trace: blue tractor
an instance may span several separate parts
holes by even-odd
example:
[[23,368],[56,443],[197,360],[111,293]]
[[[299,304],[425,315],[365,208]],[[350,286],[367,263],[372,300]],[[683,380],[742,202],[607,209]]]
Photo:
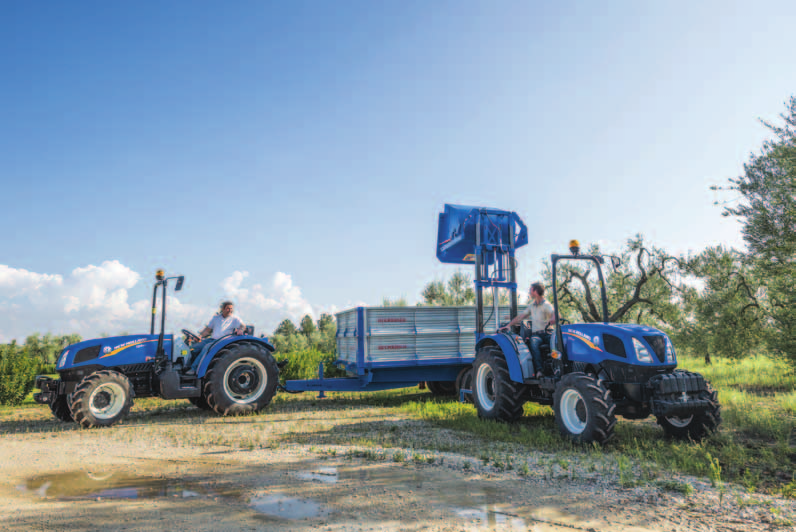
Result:
[[[277,391],[279,368],[273,356],[274,347],[265,339],[253,336],[253,327],[248,326],[245,334],[220,338],[197,354],[200,360],[196,371],[190,371],[191,353],[187,340],[197,336],[185,329],[181,339],[165,333],[166,294],[169,281],[176,280],[175,291],[181,290],[185,276],[165,277],[163,270],[158,270],[153,291],[150,333],[88,340],[66,347],[59,356],[55,367],[61,379],[37,376],[35,386],[42,391],[33,395],[36,402],[49,405],[54,415],[64,421],[74,421],[87,428],[113,425],[128,415],[135,397],[160,397],[166,399],[189,399],[196,407],[223,415],[236,415],[259,411],[268,405]],[[161,292],[160,332],[155,334],[158,288]]]
[[[606,442],[612,437],[617,415],[630,419],[643,419],[653,414],[668,436],[686,439],[701,439],[715,430],[720,422],[720,407],[716,393],[701,375],[678,369],[674,347],[665,333],[653,327],[609,322],[605,284],[601,268],[604,256],[581,254],[576,241],[571,242],[570,255],[551,255],[553,304],[556,316],[560,316],[556,272],[561,261],[591,261],[596,267],[600,282],[603,322],[571,324],[558,319],[549,346],[543,346],[543,368],[534,368],[528,341],[530,331],[525,324],[512,331],[486,331],[483,326],[493,315],[498,316],[499,289],[507,289],[510,294],[510,318],[517,317],[517,291],[515,250],[528,242],[527,229],[515,212],[448,204],[439,217],[437,256],[441,262],[475,265],[476,317],[476,351],[472,369],[459,376],[463,399],[470,395],[481,418],[511,422],[521,418],[525,402],[531,401],[552,406],[560,433],[577,442]],[[484,289],[492,288],[492,309],[484,309]]]

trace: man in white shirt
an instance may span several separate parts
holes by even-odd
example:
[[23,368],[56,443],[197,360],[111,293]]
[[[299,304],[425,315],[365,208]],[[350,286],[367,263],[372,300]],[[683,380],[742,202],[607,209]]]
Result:
[[548,326],[555,323],[555,312],[552,304],[544,298],[545,287],[541,282],[536,282],[531,285],[530,292],[531,300],[526,310],[521,314],[516,317],[507,325],[500,329],[508,329],[531,316],[531,326],[530,349],[537,378],[540,378],[543,374],[541,370],[542,366],[541,345],[546,342],[549,343],[551,334],[546,331]]
[[201,359],[200,353],[210,344],[223,337],[232,334],[243,334],[245,327],[244,322],[238,317],[233,315],[234,311],[234,304],[230,301],[225,301],[221,304],[219,313],[215,314],[206,326],[199,334],[201,341],[192,345],[191,350],[194,357],[191,364],[192,371],[195,372]]

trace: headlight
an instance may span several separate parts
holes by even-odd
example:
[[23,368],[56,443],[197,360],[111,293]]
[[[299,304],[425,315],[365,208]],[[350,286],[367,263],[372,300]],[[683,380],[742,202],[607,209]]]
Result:
[[650,353],[647,349],[637,338],[633,338],[633,345],[636,352],[636,357],[638,361],[643,362],[652,362],[652,358]]
[[65,363],[66,357],[69,351],[70,350],[64,350],[62,354],[60,356],[57,362],[57,367],[59,368],[63,367],[64,363]]
[[676,363],[676,357],[674,351],[673,346],[669,338],[667,336],[666,341],[666,348],[665,357],[667,363]]

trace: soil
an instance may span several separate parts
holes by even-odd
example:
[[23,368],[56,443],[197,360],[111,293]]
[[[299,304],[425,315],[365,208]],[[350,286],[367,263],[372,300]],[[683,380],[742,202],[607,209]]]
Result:
[[[721,491],[696,478],[672,479],[692,484],[695,493],[687,495],[650,485],[625,489],[596,472],[537,467],[522,472],[501,470],[468,456],[432,452],[434,463],[423,463],[423,450],[372,449],[327,445],[322,448],[300,445],[244,450],[220,446],[177,445],[164,438],[148,436],[145,430],[131,426],[129,438],[110,445],[104,434],[113,429],[5,434],[0,441],[0,530],[129,530],[440,531],[527,530],[538,532],[583,530],[597,532],[620,531],[732,531],[795,530],[796,504],[791,500],[750,493],[730,486]],[[394,461],[396,451],[407,460]]]

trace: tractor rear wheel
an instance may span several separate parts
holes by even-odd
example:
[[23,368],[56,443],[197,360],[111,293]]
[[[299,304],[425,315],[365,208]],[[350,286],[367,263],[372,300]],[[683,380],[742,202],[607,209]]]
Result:
[[272,355],[264,346],[251,342],[229,344],[218,352],[206,374],[203,394],[210,408],[222,415],[239,415],[259,411],[268,405],[276,392],[279,371]]
[[436,396],[452,396],[456,394],[456,387],[454,381],[427,381],[426,383],[427,387],[432,394]]
[[127,416],[133,404],[131,385],[126,376],[118,372],[110,370],[101,370],[86,376],[77,386],[72,394],[70,408],[73,419],[85,428],[110,426]]
[[193,397],[189,398],[189,402],[193,405],[202,410],[209,411],[213,410],[209,405],[206,400],[204,396],[200,396],[198,397]]
[[59,395],[54,402],[49,405],[52,412],[56,418],[64,422],[74,422],[67,399],[67,395]]
[[561,434],[578,443],[604,443],[612,437],[616,419],[614,413],[616,406],[608,390],[603,383],[602,379],[580,372],[574,372],[564,376],[554,392],[554,414]]
[[473,366],[473,399],[480,418],[511,422],[515,421],[522,416],[524,404],[527,400],[527,390],[524,384],[511,381],[506,360],[502,351],[495,347],[486,347],[479,350]]

